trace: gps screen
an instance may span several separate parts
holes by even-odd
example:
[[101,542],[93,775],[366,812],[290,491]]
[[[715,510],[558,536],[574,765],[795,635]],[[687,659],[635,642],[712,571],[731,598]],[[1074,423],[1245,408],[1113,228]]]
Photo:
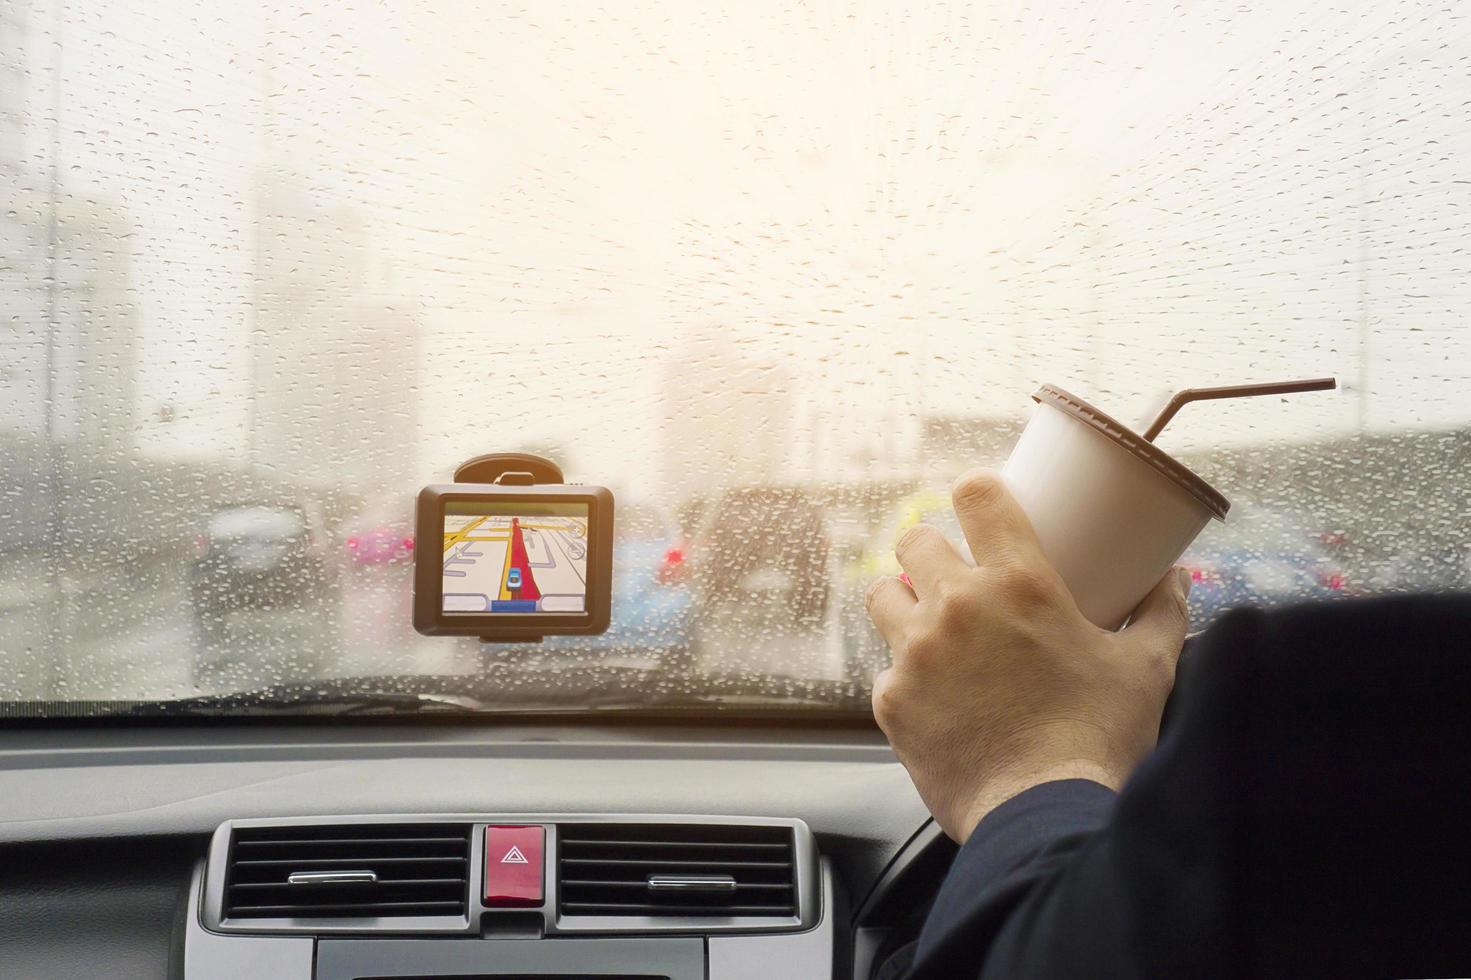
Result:
[[586,612],[587,537],[589,508],[587,504],[545,501],[449,501],[444,504],[442,607],[444,613],[579,614]]

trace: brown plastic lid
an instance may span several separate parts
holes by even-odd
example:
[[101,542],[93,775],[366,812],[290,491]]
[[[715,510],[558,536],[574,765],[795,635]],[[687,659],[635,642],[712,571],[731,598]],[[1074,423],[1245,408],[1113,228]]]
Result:
[[1050,405],[1078,419],[1106,436],[1178,485],[1208,509],[1216,519],[1223,521],[1230,507],[1228,499],[1183,464],[1112,417],[1083,400],[1053,385],[1045,384],[1032,397],[1037,403]]

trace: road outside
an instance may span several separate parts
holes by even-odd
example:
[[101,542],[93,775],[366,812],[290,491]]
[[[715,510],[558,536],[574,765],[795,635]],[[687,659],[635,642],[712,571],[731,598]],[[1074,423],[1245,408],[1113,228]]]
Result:
[[[411,627],[412,569],[410,565],[373,565],[344,568],[338,593],[303,609],[248,609],[230,612],[214,653],[220,666],[197,679],[192,665],[198,645],[185,565],[161,563],[127,573],[120,571],[90,580],[67,579],[57,591],[41,573],[4,575],[10,586],[0,596],[0,700],[61,698],[87,700],[170,698],[302,681],[313,677],[476,673],[487,663],[516,662],[519,682],[534,684],[539,673],[553,691],[583,655],[534,647],[506,646],[483,650],[472,638],[419,636]],[[703,630],[699,674],[841,678],[841,646],[835,621],[822,630],[785,630],[774,620],[748,616],[741,621],[712,622]],[[555,535],[527,530],[525,549],[540,584],[545,569],[536,567],[562,545]],[[588,663],[658,669],[658,659],[624,652]],[[38,583],[22,590],[18,583]]]

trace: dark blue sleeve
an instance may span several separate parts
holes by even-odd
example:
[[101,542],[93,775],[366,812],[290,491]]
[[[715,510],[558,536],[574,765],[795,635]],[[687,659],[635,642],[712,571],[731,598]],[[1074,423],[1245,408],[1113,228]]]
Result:
[[912,980],[1189,977],[1194,980],[1363,976],[1466,976],[1471,957],[1471,896],[1464,869],[1471,867],[1470,712],[1471,595],[1401,597],[1227,613],[1182,657],[1158,747],[1138,767],[1117,797],[1094,783],[1067,781],[1044,784],[1019,795],[988,815],[958,854],[923,931]]
[[1062,780],[1036,786],[1003,803],[983,819],[957,855],[926,922],[914,966],[909,976],[914,980],[969,977],[1013,977],[1019,964],[1005,951],[1005,933],[1029,902],[1036,902],[1041,887],[1064,870],[1106,822],[1117,798],[1113,790],[1088,780]]

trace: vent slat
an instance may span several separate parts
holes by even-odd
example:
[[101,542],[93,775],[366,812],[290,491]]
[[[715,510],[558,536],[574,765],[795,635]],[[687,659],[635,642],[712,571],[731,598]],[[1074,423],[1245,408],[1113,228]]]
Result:
[[[649,886],[646,880],[629,881],[625,880],[578,880],[566,879],[562,881],[562,886],[632,888],[647,891]],[[791,890],[791,883],[744,883],[738,882],[736,886],[737,890]]]
[[[696,824],[571,824],[558,826],[558,876],[559,912],[570,915],[689,917],[729,916],[786,917],[796,916],[795,843],[792,830],[786,827]],[[647,879],[659,874],[720,875],[735,879],[735,887],[728,891],[650,891]]]
[[561,907],[565,913],[573,914],[633,915],[637,914],[682,915],[742,915],[785,916],[794,914],[790,905],[751,905],[747,904],[695,905],[680,906],[671,913],[671,907],[661,903],[597,903],[563,902]]
[[457,857],[385,857],[360,857],[323,859],[319,858],[248,859],[235,861],[235,867],[290,867],[294,869],[304,869],[308,867],[354,866],[366,863],[375,863],[388,865],[403,864],[451,864],[462,862],[465,858]]
[[[397,887],[462,886],[466,884],[466,878],[449,878],[385,879],[380,877],[375,885],[382,887]],[[230,891],[248,890],[300,888],[283,881],[268,882],[233,883],[229,887]],[[356,888],[361,886],[349,885]]]
[[374,837],[341,839],[329,838],[239,840],[235,842],[237,848],[281,847],[309,847],[342,846],[384,844],[396,846],[430,844],[458,845],[462,839],[458,837],[417,837],[395,838]]
[[712,859],[705,860],[621,859],[565,858],[560,863],[571,866],[632,867],[672,868],[682,870],[693,868],[707,868],[719,870],[736,868],[775,870],[791,868],[790,862],[771,862]]
[[[470,826],[466,824],[412,825],[311,826],[271,828],[239,828],[232,836],[225,886],[225,918],[325,918],[359,916],[397,917],[466,915],[470,869]],[[293,886],[286,881],[291,873],[339,869],[373,871],[379,878],[374,882],[326,883]]]
[[787,851],[790,846],[779,843],[745,843],[694,841],[631,841],[579,839],[563,842],[563,846],[590,847],[670,849],[684,848],[695,849],[729,849]]
[[298,904],[236,906],[231,913],[238,917],[252,916],[307,917],[332,914],[375,915],[444,915],[463,914],[463,903],[459,901],[416,902],[374,902],[329,904],[313,905],[305,909]]
[[265,840],[288,841],[320,839],[341,840],[386,839],[396,840],[423,837],[458,840],[467,832],[464,824],[452,823],[390,824],[365,823],[350,825],[337,825],[305,824],[297,826],[243,827],[235,831],[234,840],[240,843]]

